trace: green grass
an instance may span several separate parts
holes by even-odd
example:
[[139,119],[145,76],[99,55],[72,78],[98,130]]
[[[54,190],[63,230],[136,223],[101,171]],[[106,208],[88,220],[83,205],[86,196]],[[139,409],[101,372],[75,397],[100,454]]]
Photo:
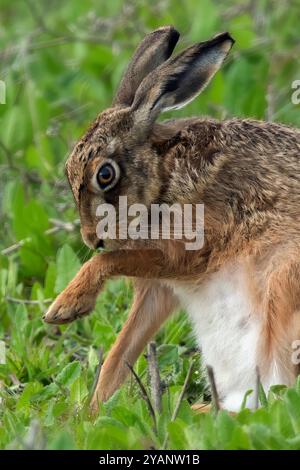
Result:
[[[78,226],[71,231],[61,230],[52,233],[53,219],[73,223],[78,217],[63,171],[64,161],[73,144],[100,110],[109,105],[124,68],[134,48],[145,32],[163,24],[173,23],[183,33],[181,48],[193,41],[203,40],[220,31],[229,30],[237,41],[230,60],[200,98],[173,116],[210,115],[219,118],[230,116],[248,116],[300,125],[299,107],[291,104],[292,82],[300,78],[299,57],[299,2],[271,1],[248,2],[228,1],[196,0],[144,2],[98,1],[2,1],[0,25],[0,79],[5,81],[7,90],[6,105],[0,105],[0,220],[1,226],[0,251],[22,240],[19,248],[0,256],[0,448],[113,449],[162,448],[168,433],[168,449],[300,449],[300,381],[292,389],[276,386],[267,398],[262,396],[262,408],[252,413],[245,408],[235,418],[226,413],[197,415],[190,410],[190,403],[210,397],[189,323],[183,313],[170,320],[156,338],[160,370],[165,386],[162,415],[157,418],[157,434],[153,429],[153,421],[135,383],[130,381],[103,407],[95,422],[89,417],[87,406],[97,367],[99,348],[106,354],[124,323],[131,301],[131,288],[124,280],[110,282],[91,316],[68,326],[56,327],[45,325],[41,319],[46,307],[45,300],[54,298],[91,253],[81,243]],[[171,418],[192,359],[196,365],[175,423]],[[148,389],[146,357],[142,355],[134,368]]]

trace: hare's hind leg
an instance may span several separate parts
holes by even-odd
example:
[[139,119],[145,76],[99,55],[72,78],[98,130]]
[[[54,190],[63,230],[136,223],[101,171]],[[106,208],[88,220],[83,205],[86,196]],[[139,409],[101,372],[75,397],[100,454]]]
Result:
[[171,290],[157,282],[138,279],[135,282],[135,292],[133,304],[127,320],[118,336],[116,341],[109,353],[102,367],[91,404],[91,408],[93,412],[97,412],[100,403],[109,399],[114,392],[121,386],[129,372],[128,364],[133,365],[147,343],[158,330],[167,317],[176,309],[177,302]]
[[277,265],[277,269],[271,273],[266,284],[265,296],[263,314],[263,325],[261,338],[260,359],[260,364],[262,383],[267,392],[270,386],[278,384],[292,385],[300,371],[295,346],[300,339],[300,264],[298,260],[294,261],[295,256],[289,261],[287,253],[284,263]]

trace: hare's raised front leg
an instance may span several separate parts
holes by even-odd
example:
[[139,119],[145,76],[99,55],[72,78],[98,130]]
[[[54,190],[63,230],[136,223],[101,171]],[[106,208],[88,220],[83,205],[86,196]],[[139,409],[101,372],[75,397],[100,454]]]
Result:
[[197,264],[184,261],[173,263],[166,259],[161,251],[157,249],[140,249],[138,250],[122,250],[105,253],[99,253],[86,263],[82,267],[75,277],[49,308],[44,318],[45,322],[58,324],[70,322],[89,313],[93,310],[97,297],[103,286],[105,280],[114,276],[125,276],[144,279],[171,279],[178,278],[182,276],[189,276],[193,274],[193,270],[200,274],[206,263],[205,257],[198,256]]
[[48,323],[61,324],[71,322],[90,313],[94,308],[98,294],[99,294],[103,286],[105,279],[98,276],[94,269],[98,257],[96,256],[84,264],[74,278],[50,306],[43,319]]
[[139,279],[135,281],[135,292],[133,304],[127,320],[118,336],[103,365],[101,371],[91,404],[92,411],[97,412],[100,403],[109,399],[114,392],[119,388],[126,378],[129,371],[127,364],[133,365],[136,360],[141,353],[148,342],[158,330],[167,317],[176,309],[177,302],[171,290],[167,287],[160,285],[158,282]]

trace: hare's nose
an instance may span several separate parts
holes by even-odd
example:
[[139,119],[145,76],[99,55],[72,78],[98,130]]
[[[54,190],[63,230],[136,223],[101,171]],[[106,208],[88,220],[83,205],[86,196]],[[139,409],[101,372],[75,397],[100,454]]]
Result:
[[104,241],[98,238],[96,233],[90,232],[85,232],[82,230],[81,229],[81,233],[83,241],[90,249],[95,249],[102,248],[104,245]]

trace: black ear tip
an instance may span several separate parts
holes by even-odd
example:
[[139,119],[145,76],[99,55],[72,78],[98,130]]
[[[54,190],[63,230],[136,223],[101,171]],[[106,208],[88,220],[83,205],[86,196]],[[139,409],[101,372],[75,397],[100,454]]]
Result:
[[196,53],[202,52],[206,50],[215,49],[215,48],[223,50],[226,53],[228,53],[232,47],[235,42],[235,41],[232,37],[229,32],[224,32],[216,35],[212,38],[206,41],[198,43],[196,46]]
[[169,41],[169,42],[174,44],[174,46],[175,46],[180,36],[180,34],[175,28],[173,25],[166,25],[168,26],[163,26],[156,31],[161,32],[168,35]]
[[170,26],[170,31],[169,44],[169,48],[173,51],[179,39],[180,35],[180,33],[172,26]]
[[225,32],[224,34],[225,34],[227,39],[231,41],[232,45],[236,42],[234,38],[233,38],[229,32]]
[[173,25],[166,25],[168,26],[163,26],[154,31],[153,34],[160,34],[164,38],[166,49],[166,59],[168,59],[171,55],[179,39],[180,35],[180,33],[175,29]]
[[152,32],[152,34],[168,34],[166,35],[177,37],[177,39],[179,38],[180,34],[175,28],[173,25],[164,25],[166,26],[162,26]]
[[176,37],[176,42],[177,42],[180,36],[180,33],[173,27],[172,26],[171,32],[172,36],[175,40]]
[[218,34],[215,36],[214,36],[213,40],[218,40],[216,41],[222,43],[220,42],[230,41],[232,45],[236,42],[235,41],[229,32],[224,32],[219,34]]

